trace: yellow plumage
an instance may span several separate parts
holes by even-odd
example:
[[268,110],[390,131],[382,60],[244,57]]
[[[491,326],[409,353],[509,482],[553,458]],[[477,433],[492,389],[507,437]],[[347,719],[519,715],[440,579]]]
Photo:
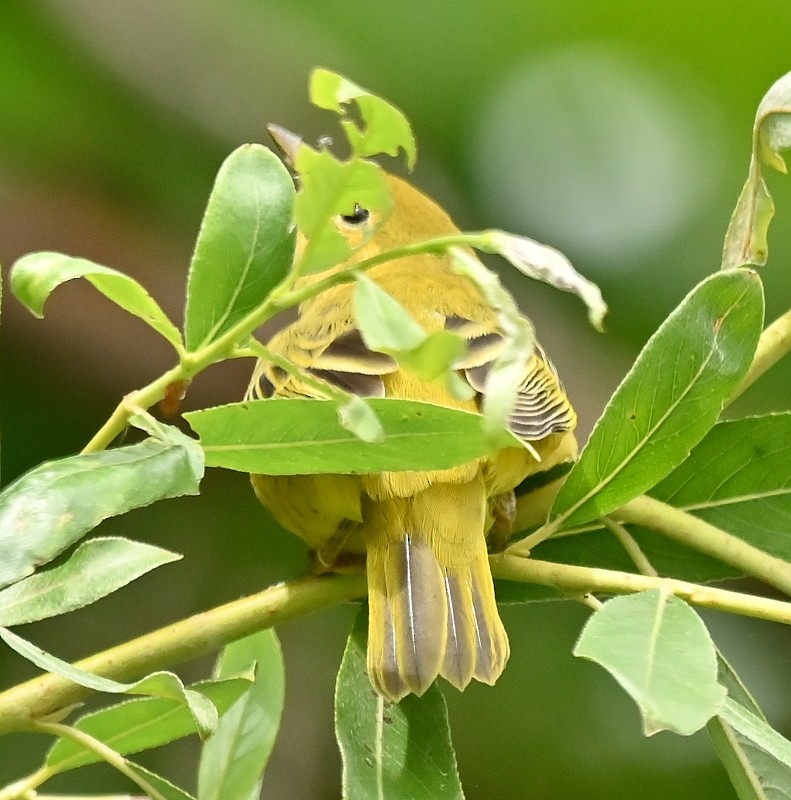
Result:
[[[474,678],[492,685],[501,674],[509,654],[508,640],[497,611],[485,540],[490,531],[501,541],[511,533],[513,489],[526,477],[576,455],[576,416],[546,355],[537,347],[528,367],[510,425],[516,434],[532,444],[541,457],[540,463],[526,449],[512,448],[447,470],[424,472],[393,472],[365,475],[251,476],[257,495],[284,527],[301,537],[315,553],[318,564],[329,570],[343,563],[346,554],[366,555],[369,609],[368,671],[373,685],[385,698],[396,701],[410,692],[422,694],[440,674],[461,690]],[[447,256],[421,255],[379,265],[366,274],[400,302],[427,333],[449,328],[468,340],[468,353],[457,367],[477,393],[471,400],[454,399],[440,383],[423,380],[399,368],[392,357],[367,350],[354,323],[353,284],[339,285],[302,304],[297,319],[274,336],[267,347],[324,379],[360,395],[406,398],[470,410],[479,409],[487,369],[502,344],[496,317],[471,281],[455,273]],[[352,258],[355,262],[396,246],[458,231],[442,208],[403,180],[388,175],[395,211]],[[277,366],[260,362],[256,371],[256,393],[278,397],[316,396],[315,390]],[[361,240],[362,227],[378,222],[362,210],[357,215],[337,218],[337,228],[355,244]]]

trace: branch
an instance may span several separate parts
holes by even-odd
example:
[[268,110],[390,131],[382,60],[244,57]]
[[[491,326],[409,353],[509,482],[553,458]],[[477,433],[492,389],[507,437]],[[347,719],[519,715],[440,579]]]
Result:
[[[203,612],[82,660],[76,666],[91,673],[118,680],[133,680],[152,671],[177,664],[217,650],[229,643],[254,632],[311,612],[360,597],[365,593],[365,575],[359,574],[313,577],[276,585],[254,595]],[[46,674],[0,693],[0,734],[24,727],[30,720],[47,716],[83,700],[92,691],[53,674]]]
[[729,403],[736,399],[759,378],[791,350],[791,309],[783,315],[770,324],[762,333],[751,365],[742,381],[729,399]]

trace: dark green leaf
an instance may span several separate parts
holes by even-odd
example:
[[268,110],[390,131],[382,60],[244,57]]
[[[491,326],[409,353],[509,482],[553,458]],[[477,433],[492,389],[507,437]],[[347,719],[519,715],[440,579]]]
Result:
[[279,159],[263,145],[247,144],[238,148],[225,160],[218,173],[204,216],[190,267],[185,315],[185,335],[187,350],[194,351],[216,339],[259,305],[286,274],[292,262],[295,242],[293,227],[294,189],[292,178]]
[[81,544],[64,565],[26,578],[0,592],[0,626],[13,626],[63,614],[90,604],[122,587],[154,568],[181,558],[178,554],[150,545],[119,538],[96,538]]
[[569,527],[607,514],[656,484],[680,464],[714,424],[727,399],[749,367],[763,324],[763,294],[757,274],[747,270],[736,270],[714,274],[697,286],[654,334],[611,399],[578,460],[561,489],[551,515]]
[[[130,700],[85,715],[74,723],[74,727],[105,743],[123,755],[130,754],[154,748],[199,731],[193,718],[184,704],[172,699],[148,697]],[[250,681],[246,676],[201,682],[192,685],[188,691],[201,697],[221,713],[226,712],[250,686]],[[71,739],[61,739],[55,743],[47,755],[46,764],[57,774],[101,760],[98,756]]]
[[705,627],[696,613],[683,601],[658,589],[611,599],[589,619],[574,649],[574,655],[595,661],[608,670],[637,703],[643,718],[645,734],[650,735],[661,730],[671,730],[683,735],[690,735],[703,727],[721,708],[726,694],[725,689],[717,683],[717,666],[715,648]]
[[103,520],[166,498],[197,494],[203,473],[203,453],[197,442],[169,426],[159,426],[159,435],[137,444],[96,453],[75,456],[42,464],[9,485],[0,496],[0,586],[21,579],[52,559],[99,524]]
[[[295,200],[295,216],[298,228],[308,241],[299,260],[299,269],[304,274],[320,271],[345,261],[354,251],[348,239],[341,234],[335,224],[337,215],[352,215],[356,203],[370,212],[372,217],[379,225],[392,209],[392,199],[382,170],[373,162],[362,160],[340,161],[324,150],[316,151],[304,144],[296,151],[295,168],[300,180],[300,189]],[[355,246],[363,245],[365,239],[362,235]],[[374,229],[366,229],[369,236]]]
[[216,732],[203,744],[198,777],[198,800],[247,800],[251,797],[257,797],[262,775],[273,747],[280,722],[284,698],[284,666],[279,644],[274,631],[266,630],[228,645],[222,652],[215,674],[219,678],[255,666],[256,680],[221,718]]
[[410,695],[397,704],[387,703],[372,690],[366,670],[366,643],[367,613],[362,608],[347,644],[337,680],[335,702],[335,728],[343,762],[343,800],[368,800],[374,798],[393,800],[414,800],[419,797],[435,800],[464,800],[450,736],[445,701],[438,687],[434,685],[420,698]]
[[6,628],[0,627],[0,637],[8,646],[43,670],[59,675],[81,686],[103,692],[137,695],[145,695],[173,699],[187,708],[202,736],[208,735],[216,728],[217,712],[213,705],[200,693],[185,689],[180,679],[175,674],[168,672],[154,672],[138,681],[125,684],[87,672],[58,658],[36,646]]
[[360,127],[350,118],[342,119],[342,125],[355,154],[362,157],[384,153],[394,156],[403,148],[409,168],[413,168],[416,157],[416,144],[408,120],[398,109],[338,74],[322,68],[317,68],[310,75],[310,101],[319,107],[346,114],[345,106],[351,102],[356,102],[364,126]]
[[[207,465],[270,475],[303,474],[353,474],[397,470],[445,469],[489,453],[492,446],[482,428],[482,418],[477,414],[414,401],[387,399],[366,400],[378,417],[386,434],[382,442],[363,442],[338,422],[338,402],[326,400],[296,399],[269,399],[239,403],[187,413],[185,417],[201,438]],[[509,432],[503,430],[499,446],[522,446]]]
[[11,291],[35,316],[42,317],[45,303],[51,292],[59,285],[69,280],[81,277],[85,278],[99,291],[114,303],[129,313],[140,318],[176,347],[181,347],[181,337],[179,332],[148,292],[136,281],[125,274],[82,258],[76,258],[53,252],[40,252],[27,255],[16,261],[11,270]]

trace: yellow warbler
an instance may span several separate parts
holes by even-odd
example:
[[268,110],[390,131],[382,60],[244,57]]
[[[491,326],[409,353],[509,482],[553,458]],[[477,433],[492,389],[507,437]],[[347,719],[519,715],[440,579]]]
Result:
[[[513,490],[526,476],[543,471],[576,455],[576,415],[547,356],[538,346],[527,366],[509,427],[540,454],[540,463],[527,448],[507,448],[448,470],[354,475],[251,476],[256,494],[283,527],[300,536],[314,552],[316,563],[327,570],[340,569],[352,553],[366,558],[369,609],[368,670],[373,687],[388,700],[397,701],[410,692],[421,695],[440,674],[461,691],[473,678],[492,685],[500,675],[510,654],[508,640],[497,610],[487,551],[487,536],[507,539],[514,514]],[[467,341],[467,353],[455,367],[476,393],[472,400],[455,399],[441,383],[422,379],[401,368],[391,356],[368,349],[356,324],[353,308],[354,283],[336,286],[303,303],[297,319],[273,336],[267,347],[310,373],[359,396],[407,398],[476,412],[481,404],[488,369],[504,343],[496,316],[471,280],[454,272],[449,256],[423,254],[384,263],[367,272],[368,277],[400,302],[427,333],[445,329],[461,335]],[[442,208],[403,179],[387,175],[395,209],[379,228],[374,213],[355,205],[353,214],[335,218],[336,229],[356,246],[370,229],[375,233],[350,259],[350,264],[392,248],[459,231]],[[256,367],[252,394],[269,397],[318,397],[316,385],[262,360]]]

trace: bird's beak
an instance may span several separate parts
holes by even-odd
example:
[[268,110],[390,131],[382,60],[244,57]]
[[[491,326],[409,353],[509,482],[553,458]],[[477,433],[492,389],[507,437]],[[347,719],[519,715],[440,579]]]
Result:
[[293,169],[297,151],[303,140],[296,134],[278,125],[270,124],[266,126],[269,133],[287,165]]

